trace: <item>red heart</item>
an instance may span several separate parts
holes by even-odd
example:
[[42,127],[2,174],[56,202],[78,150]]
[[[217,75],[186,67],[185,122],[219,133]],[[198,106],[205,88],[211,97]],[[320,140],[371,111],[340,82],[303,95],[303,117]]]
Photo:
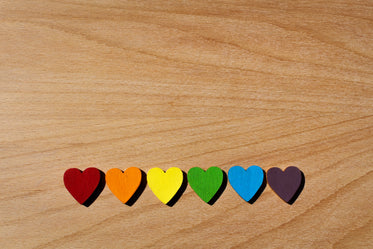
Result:
[[88,199],[95,191],[98,187],[100,183],[101,177],[101,173],[99,169],[91,167],[86,169],[82,173],[82,171],[76,168],[71,168],[65,171],[64,176],[64,182],[65,186],[72,196],[81,204],[85,203]]

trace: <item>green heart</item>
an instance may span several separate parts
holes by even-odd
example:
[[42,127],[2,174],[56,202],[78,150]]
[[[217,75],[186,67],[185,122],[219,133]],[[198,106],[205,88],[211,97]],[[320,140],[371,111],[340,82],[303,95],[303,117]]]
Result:
[[223,183],[223,179],[224,177],[223,172],[220,168],[216,167],[211,167],[205,171],[198,167],[194,167],[189,170],[187,176],[189,184],[196,193],[201,199],[207,203],[213,198],[220,188]]

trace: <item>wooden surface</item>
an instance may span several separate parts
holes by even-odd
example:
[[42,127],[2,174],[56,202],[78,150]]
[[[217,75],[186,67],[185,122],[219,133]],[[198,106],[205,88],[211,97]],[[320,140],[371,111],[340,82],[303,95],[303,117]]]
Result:
[[[273,3],[266,1],[165,1],[67,0],[49,1],[1,0],[0,5],[0,167],[0,248],[317,248],[366,248],[373,245],[372,199],[373,179],[373,127],[373,1],[280,1]],[[305,188],[293,206],[284,203],[268,186],[253,205],[244,202],[229,185],[213,206],[204,203],[189,187],[173,207],[166,206],[157,199],[148,187],[132,207],[123,204],[106,188],[89,208],[79,205],[64,188],[63,177],[65,169],[96,167],[105,172],[111,168],[125,169],[134,165],[146,172],[153,167],[168,168],[179,167],[186,172],[193,167],[218,166],[226,172],[236,164],[245,168],[255,164],[263,168],[297,166],[305,173]]]

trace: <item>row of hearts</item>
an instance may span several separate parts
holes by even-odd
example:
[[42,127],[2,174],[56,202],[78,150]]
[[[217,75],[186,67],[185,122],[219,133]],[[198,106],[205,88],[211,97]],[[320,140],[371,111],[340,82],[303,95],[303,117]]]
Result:
[[[246,201],[252,203],[260,196],[266,185],[266,178],[269,185],[276,194],[287,203],[292,204],[299,195],[303,188],[304,184],[304,175],[296,166],[290,166],[283,171],[276,167],[268,169],[267,174],[261,167],[253,165],[246,170],[239,166],[235,166],[229,169],[228,174],[229,183],[238,194]],[[198,167],[194,167],[188,171],[187,178],[189,184],[199,197],[207,203],[212,204],[220,195],[224,189],[226,184],[226,174],[219,167],[210,167],[206,171]],[[88,168],[82,172],[80,169],[73,168],[67,170],[64,175],[64,183],[67,189],[76,200],[81,204],[85,204],[97,191],[101,181],[101,185],[105,185],[104,177],[104,173],[96,168]],[[131,167],[123,171],[116,168],[110,169],[105,176],[106,182],[109,188],[112,192],[122,203],[129,203],[140,189],[140,185],[146,185],[145,179],[143,171],[135,167]],[[150,188],[157,198],[165,204],[169,204],[178,193],[182,186],[185,178],[183,171],[175,167],[171,167],[165,172],[159,168],[153,168],[148,171],[147,176],[147,181]]]

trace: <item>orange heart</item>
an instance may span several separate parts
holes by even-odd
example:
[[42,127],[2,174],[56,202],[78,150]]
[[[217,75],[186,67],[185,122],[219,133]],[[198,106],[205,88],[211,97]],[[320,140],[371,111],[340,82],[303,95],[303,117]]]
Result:
[[142,173],[140,169],[135,167],[131,167],[123,171],[117,168],[110,169],[106,174],[106,182],[109,188],[114,195],[123,203],[127,203],[128,201],[134,194],[139,187],[141,183],[142,179]]

